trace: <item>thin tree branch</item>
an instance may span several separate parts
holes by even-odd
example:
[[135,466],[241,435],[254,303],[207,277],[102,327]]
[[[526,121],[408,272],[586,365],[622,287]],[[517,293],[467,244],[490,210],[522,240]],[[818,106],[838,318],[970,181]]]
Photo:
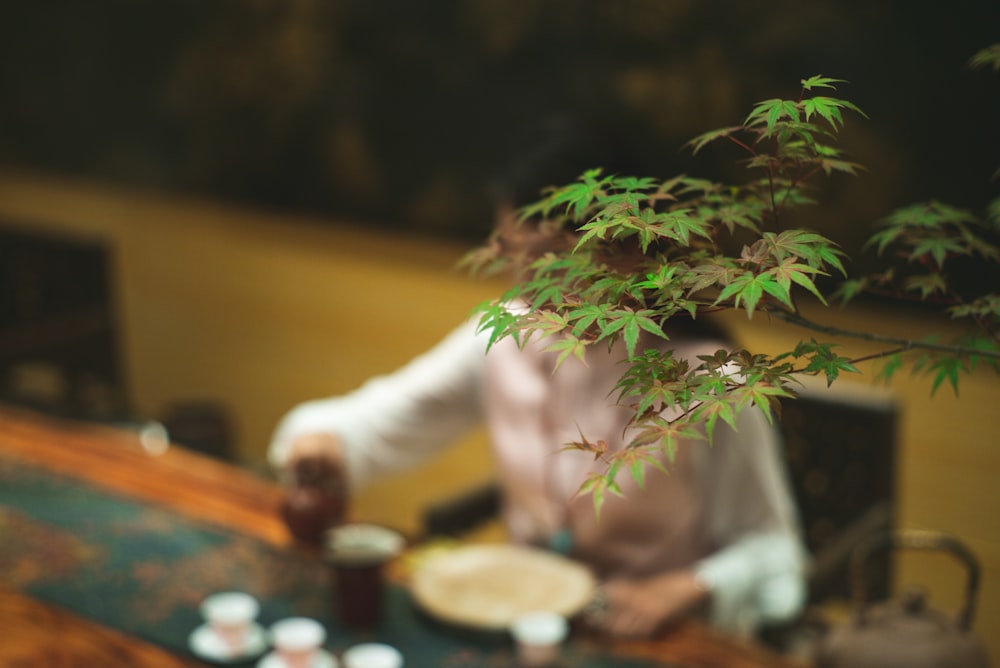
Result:
[[900,348],[897,352],[903,352],[911,350],[924,350],[954,354],[962,356],[976,356],[1000,359],[1000,350],[986,350],[951,344],[943,344],[888,336],[867,332],[862,332],[821,324],[805,318],[798,314],[784,311],[771,311],[772,315],[793,325],[835,336],[843,336],[860,340],[894,345]]
[[851,359],[850,362],[854,364],[887,357],[900,353],[907,352],[911,348],[903,347],[896,347],[898,348],[883,351]]

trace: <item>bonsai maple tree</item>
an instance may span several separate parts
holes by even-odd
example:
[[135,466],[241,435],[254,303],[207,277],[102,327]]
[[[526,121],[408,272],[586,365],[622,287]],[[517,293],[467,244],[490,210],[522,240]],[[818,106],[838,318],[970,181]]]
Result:
[[[988,290],[970,297],[960,294],[949,280],[949,269],[957,262],[998,262],[1000,249],[990,238],[1000,230],[1000,196],[981,214],[932,200],[896,210],[881,220],[865,247],[879,255],[885,269],[874,275],[848,277],[844,253],[834,241],[801,225],[786,224],[813,202],[810,192],[817,180],[836,173],[856,175],[862,168],[844,156],[835,141],[848,116],[865,117],[852,102],[833,96],[841,81],[817,75],[802,80],[798,99],[769,99],[756,104],[741,124],[704,133],[687,143],[695,154],[712,143],[729,142],[741,156],[750,178],[740,184],[725,184],[683,175],[664,180],[607,174],[597,168],[584,172],[576,182],[544,191],[539,200],[520,210],[520,218],[573,239],[565,249],[547,252],[523,268],[516,283],[498,300],[481,306],[481,328],[488,331],[490,344],[510,335],[521,345],[534,335],[543,335],[560,363],[570,356],[582,357],[587,346],[623,340],[629,358],[617,386],[619,402],[633,408],[634,436],[622,452],[605,452],[603,442],[582,439],[568,446],[592,452],[607,463],[606,472],[585,481],[582,490],[592,492],[598,509],[606,492],[621,493],[614,480],[624,466],[641,482],[645,465],[659,466],[656,451],[674,452],[680,439],[711,438],[719,419],[733,426],[741,410],[757,405],[771,420],[781,398],[794,396],[799,374],[823,375],[829,385],[873,356],[881,361],[878,377],[886,381],[906,365],[930,377],[932,393],[946,382],[957,391],[960,375],[982,364],[1000,372],[1000,293]],[[673,357],[670,350],[640,349],[641,331],[667,339],[663,324],[674,317],[694,318],[723,309],[744,311],[748,319],[761,312],[812,333],[791,349],[770,356],[743,349],[717,351],[694,366]],[[800,307],[804,300],[847,302],[867,292],[936,304],[964,328],[953,338],[906,339],[843,329],[808,317]],[[495,239],[466,258],[476,270],[495,271],[516,261],[507,247]],[[852,337],[881,345],[880,351],[860,358],[841,354],[837,344],[821,340],[824,335]],[[975,54],[971,65],[1000,69],[1000,44]],[[680,409],[675,417],[664,416],[667,405]]]

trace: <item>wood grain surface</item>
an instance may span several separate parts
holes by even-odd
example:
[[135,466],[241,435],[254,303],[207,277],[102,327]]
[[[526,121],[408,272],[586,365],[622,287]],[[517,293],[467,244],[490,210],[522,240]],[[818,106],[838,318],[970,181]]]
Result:
[[0,666],[7,668],[190,668],[203,665],[188,662],[148,643],[94,623],[59,608],[47,605],[5,587],[0,588]]
[[[276,484],[248,471],[174,446],[158,456],[146,452],[134,435],[109,428],[63,421],[0,405],[0,451],[60,473],[76,476],[114,492],[145,501],[280,546],[292,544],[289,535],[276,510],[281,498],[281,489]],[[84,668],[124,666],[131,668],[181,668],[193,665],[144,642],[0,586],[0,666],[7,668]],[[650,658],[691,668],[792,668],[800,666],[755,644],[723,636],[693,620],[679,625],[653,640],[608,641],[614,651],[631,656]]]
[[254,537],[275,545],[286,545],[291,542],[288,532],[277,513],[282,493],[277,485],[249,471],[177,446],[171,447],[161,454],[152,454],[143,448],[138,437],[131,432],[95,425],[44,417],[0,404],[0,447],[4,452],[55,471],[89,481],[114,492],[168,508],[179,513]]

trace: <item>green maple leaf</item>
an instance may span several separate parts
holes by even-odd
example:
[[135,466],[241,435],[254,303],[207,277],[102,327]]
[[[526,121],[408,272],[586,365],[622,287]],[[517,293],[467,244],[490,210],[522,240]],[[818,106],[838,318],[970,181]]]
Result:
[[850,110],[866,118],[868,117],[861,109],[849,101],[823,96],[815,96],[804,101],[803,106],[806,120],[817,114],[825,120],[835,129],[843,125],[843,119],[842,110]]
[[770,271],[780,285],[787,291],[788,287],[787,280],[804,288],[814,295],[821,303],[826,304],[826,300],[816,286],[812,276],[818,275],[827,275],[826,273],[808,265],[794,262],[793,258],[789,258]]
[[832,84],[841,83],[848,83],[844,80],[825,77],[821,75],[816,75],[807,79],[802,79],[800,83],[805,90],[810,90],[821,87],[835,89],[836,87]]
[[534,315],[535,321],[532,325],[532,329],[541,332],[545,335],[557,335],[570,328],[568,317],[562,313],[550,310],[537,310]]
[[932,383],[931,396],[934,396],[942,383],[947,380],[952,387],[954,393],[957,396],[959,392],[958,388],[959,374],[965,370],[963,362],[960,358],[948,356],[936,359],[930,366],[926,372],[930,374],[933,373],[934,377]]
[[697,426],[691,424],[690,414],[686,414],[671,422],[659,417],[655,417],[645,421],[640,425],[641,431],[630,442],[629,447],[644,447],[645,445],[658,444],[659,449],[667,455],[668,461],[673,461],[679,444],[684,441],[700,440],[705,438],[704,432]]
[[805,261],[809,266],[819,269],[828,264],[842,274],[846,273],[840,258],[845,254],[837,248],[835,243],[820,234],[800,229],[791,229],[777,234],[770,232],[764,234],[758,243],[768,248],[776,260],[781,261],[789,257],[796,257]]
[[760,276],[761,282],[761,286],[766,293],[776,298],[790,309],[794,311],[794,305],[791,300],[790,289],[790,283],[791,277],[795,274],[777,274],[779,268],[770,269],[766,274]]
[[817,96],[809,99],[804,102],[804,110],[807,121],[815,114],[817,114],[824,118],[832,126],[836,127],[843,122],[841,113],[837,105],[829,98]]
[[616,218],[606,217],[597,217],[580,226],[578,230],[585,233],[578,240],[572,252],[577,252],[586,245],[591,239],[596,238],[603,240],[607,238],[610,231],[612,233],[620,227],[620,220]]
[[672,264],[663,264],[656,273],[651,272],[646,275],[645,280],[639,281],[635,283],[635,287],[640,290],[650,290],[663,291],[674,285],[678,280],[678,272],[687,268],[680,265]]
[[833,294],[833,298],[839,300],[842,304],[846,304],[852,300],[858,295],[864,293],[869,284],[868,278],[860,278],[842,281]]
[[875,375],[874,380],[881,383],[888,385],[893,377],[902,367],[903,362],[902,357],[899,353],[894,353],[885,357],[880,365],[878,370]]
[[1000,320],[1000,295],[996,294],[988,294],[979,297],[967,304],[956,305],[948,309],[948,312],[952,318],[973,317],[985,317]]
[[893,227],[916,228],[939,228],[946,223],[968,223],[975,224],[978,218],[970,211],[932,200],[928,202],[918,203],[897,209],[881,220],[880,224]]
[[714,285],[725,286],[730,284],[743,270],[730,258],[722,256],[718,256],[708,259],[691,268],[691,280],[689,286],[689,292],[693,294]]
[[819,161],[819,164],[826,174],[829,175],[835,171],[849,174],[853,176],[857,175],[858,170],[863,168],[859,164],[842,160],[825,158]]
[[684,196],[688,196],[696,194],[708,196],[719,191],[723,186],[706,179],[694,178],[685,176],[670,181],[677,189],[677,195]]
[[694,215],[691,209],[679,209],[657,214],[651,218],[650,222],[655,225],[655,230],[658,235],[670,238],[678,241],[685,246],[689,245],[692,235],[707,239],[712,239],[711,226],[701,217]]
[[970,58],[969,65],[974,68],[985,67],[989,66],[996,72],[1000,72],[1000,43],[982,49],[976,53]]
[[563,286],[558,283],[552,283],[543,286],[534,293],[534,297],[531,303],[531,311],[538,311],[542,306],[548,303],[559,304],[563,302]]
[[818,156],[826,158],[836,158],[842,156],[842,151],[834,147],[829,146],[817,143],[816,143],[811,146],[814,153]]
[[568,319],[573,322],[573,333],[577,336],[582,336],[585,331],[595,323],[602,328],[607,312],[607,308],[599,305],[591,304],[585,304],[571,310],[567,315]]
[[664,473],[668,473],[662,462],[650,451],[648,447],[630,447],[617,454],[618,459],[622,465],[627,467],[633,480],[636,482],[640,489],[644,489],[645,479],[645,472],[648,467],[652,467]]
[[698,152],[708,144],[722,138],[729,137],[744,128],[741,126],[733,126],[731,127],[723,128],[710,131],[697,136],[684,145],[686,147],[691,147],[692,154],[697,155]]
[[762,219],[761,210],[755,207],[751,207],[744,203],[725,206],[721,206],[709,215],[714,215],[715,218],[726,227],[729,232],[733,233],[736,227],[740,227],[759,234]]
[[610,492],[620,497],[623,496],[621,489],[613,479],[609,479],[605,474],[594,472],[590,472],[580,487],[577,494],[591,494],[595,510],[595,514],[598,518],[605,501],[605,496],[606,492]]
[[[743,122],[744,126],[752,126],[764,124],[769,132],[773,130],[778,121],[782,118],[788,116],[789,110],[787,101],[775,98],[759,102],[753,109]],[[799,112],[795,108],[796,117]],[[793,109],[795,103],[790,103]]]
[[610,181],[610,177],[598,178],[603,171],[599,168],[586,171],[582,174],[577,182],[555,190],[551,195],[540,203],[545,206],[545,210],[550,210],[559,206],[564,206],[566,211],[572,211],[577,218],[581,217],[590,206],[596,200],[604,193],[604,189]]
[[[987,207],[987,220],[991,223],[994,230],[1000,230],[1000,196],[990,201]],[[1000,168],[994,175],[994,180],[1000,179]]]
[[903,285],[905,290],[914,292],[919,291],[922,299],[926,299],[934,294],[945,294],[948,289],[946,278],[941,274],[936,272],[929,274],[909,277],[905,280]]
[[720,418],[732,428],[736,430],[736,412],[732,403],[726,399],[713,396],[708,398],[690,413],[691,421],[703,423],[709,443],[713,441],[715,428]]
[[795,396],[792,392],[786,388],[779,385],[772,385],[765,383],[752,383],[737,388],[731,391],[730,396],[736,402],[738,406],[755,405],[763,412],[767,421],[773,423],[773,413],[780,409],[780,398]]
[[[817,342],[813,340],[808,344],[800,343],[796,350],[796,356],[805,356],[811,353],[809,363],[803,372],[812,374],[821,372],[825,374],[828,387],[834,383],[841,372],[860,373],[849,358],[835,354],[832,349],[839,346],[835,344]],[[801,349],[802,354],[798,354]]]
[[1000,260],[1000,248],[990,243],[985,240],[975,236],[967,230],[962,231],[963,236],[962,240],[965,245],[964,254],[969,255],[977,254],[981,257],[987,260],[994,261]]
[[667,382],[654,381],[650,387],[641,389],[636,388],[632,393],[640,395],[640,401],[635,407],[637,415],[645,415],[652,410],[677,404],[679,400],[678,394],[682,394],[681,400],[689,393],[685,384],[679,381]]
[[666,340],[666,335],[658,323],[652,317],[656,312],[648,309],[637,311],[630,309],[620,309],[608,314],[607,324],[603,328],[602,333],[598,340],[606,338],[620,331],[626,344],[626,348],[630,357],[634,356],[640,330],[644,330]]
[[910,261],[916,261],[927,255],[931,256],[938,267],[942,268],[949,253],[965,254],[965,248],[957,241],[950,238],[938,237],[920,239],[913,247],[911,251]]
[[989,356],[974,354],[969,355],[968,360],[970,369],[975,369],[981,361],[991,367],[996,372],[1000,373],[1000,362],[995,355],[1000,353],[1000,341],[988,335],[986,336],[972,336],[962,339],[961,344],[967,348],[974,350],[978,350],[989,354]]
[[606,441],[598,439],[597,441],[591,442],[583,432],[579,425],[576,425],[580,440],[564,444],[560,450],[574,450],[588,453],[592,455],[595,461],[606,455],[608,449],[608,445]]
[[519,317],[510,311],[500,302],[488,302],[477,307],[476,311],[481,313],[480,319],[476,332],[490,331],[487,347],[487,351],[499,340],[510,334],[520,346],[519,333]]
[[748,318],[752,318],[754,311],[766,291],[765,284],[774,283],[774,279],[765,274],[756,274],[748,271],[738,276],[724,288],[716,299],[713,305],[717,305],[731,299],[735,308],[740,308],[741,304],[747,313]]
[[628,192],[641,191],[647,190],[653,188],[657,185],[656,179],[649,177],[621,176],[619,177],[613,177],[610,182],[612,187],[619,190],[623,190]]
[[883,229],[871,235],[862,248],[865,249],[875,247],[877,255],[881,256],[889,245],[893,243],[903,235],[903,228],[894,226]]
[[555,352],[559,352],[556,363],[557,368],[562,365],[565,361],[571,355],[579,359],[582,363],[586,364],[585,358],[586,344],[582,341],[573,335],[564,333],[564,335],[546,346],[546,350]]

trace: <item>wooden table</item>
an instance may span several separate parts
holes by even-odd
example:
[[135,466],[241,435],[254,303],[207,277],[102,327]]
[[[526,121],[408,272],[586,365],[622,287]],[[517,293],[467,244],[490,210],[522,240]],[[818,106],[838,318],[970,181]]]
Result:
[[[134,435],[112,429],[63,421],[0,405],[0,449],[4,454],[94,483],[105,489],[178,512],[278,546],[291,546],[290,537],[275,511],[282,491],[273,483],[250,472],[175,446],[160,455],[147,454]],[[45,666],[49,668],[125,665],[135,668],[182,668],[194,665],[157,647],[0,586],[0,665],[10,668]],[[721,636],[698,622],[687,622],[652,640],[615,642],[614,650],[628,655],[656,658],[694,668],[791,668],[797,665],[756,645]]]

